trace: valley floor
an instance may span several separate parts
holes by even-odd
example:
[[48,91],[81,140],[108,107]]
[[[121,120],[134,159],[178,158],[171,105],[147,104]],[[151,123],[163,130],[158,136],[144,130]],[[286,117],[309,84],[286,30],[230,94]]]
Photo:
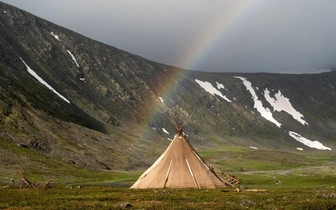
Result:
[[[127,207],[134,209],[287,209],[323,209],[336,210],[336,166],[334,153],[296,153],[262,150],[258,151],[227,147],[211,151],[199,151],[202,157],[212,164],[216,165],[221,170],[230,174],[242,181],[238,186],[241,192],[237,192],[232,188],[226,188],[209,190],[187,189],[159,189],[137,190],[129,188],[143,172],[143,170],[135,171],[91,170],[76,168],[71,165],[58,164],[58,167],[32,168],[26,170],[25,177],[37,185],[33,188],[19,188],[23,181],[14,168],[9,166],[0,168],[0,209],[123,209]],[[52,180],[51,185],[45,190],[47,180]],[[54,162],[45,161],[46,165]]]
[[42,183],[34,188],[20,188],[16,185],[9,182],[5,185],[0,186],[0,209],[123,209],[127,208],[136,209],[287,209],[336,209],[336,167],[328,166],[323,166],[319,167],[309,167],[285,170],[237,172],[235,174],[242,182],[239,186],[241,193],[232,188],[211,189],[207,190],[203,189],[157,189],[137,190],[128,188],[134,180],[136,174],[123,172],[119,178],[116,174],[114,180],[96,182],[84,184],[74,183],[70,184],[64,183],[51,184],[51,188],[46,189]]
[[45,190],[46,189],[20,189],[6,188],[0,190],[0,208],[3,209],[124,209],[129,207],[132,209],[336,209],[336,192],[335,188],[327,187],[306,187],[302,188],[292,187],[284,187],[270,188],[257,192],[242,191],[242,192],[229,191],[221,189],[208,190],[186,189],[161,189],[137,190],[125,188],[101,187],[88,187],[68,189],[62,186],[58,186],[57,188]]

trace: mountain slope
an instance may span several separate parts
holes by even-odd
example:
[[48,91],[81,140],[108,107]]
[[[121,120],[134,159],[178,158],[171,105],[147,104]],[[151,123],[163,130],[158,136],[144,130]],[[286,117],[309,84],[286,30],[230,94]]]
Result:
[[[211,148],[230,145],[295,151],[297,147],[310,151],[324,148],[327,152],[334,152],[336,144],[335,135],[336,120],[335,95],[336,72],[308,75],[252,74],[195,72],[156,63],[88,38],[8,5],[0,2],[0,111],[0,160],[5,169],[16,167],[33,167],[42,163],[48,169],[49,165],[29,156],[31,151],[42,157],[52,158],[62,163],[90,169],[133,169],[151,164],[169,143],[168,138],[172,140],[177,124],[188,121],[185,132],[189,135],[193,145],[204,148]],[[313,148],[300,142],[299,134],[311,141],[317,140],[323,147]],[[284,103],[288,99],[287,106],[281,110],[280,101]],[[294,113],[303,115],[298,117]],[[9,156],[16,157],[10,160]]]

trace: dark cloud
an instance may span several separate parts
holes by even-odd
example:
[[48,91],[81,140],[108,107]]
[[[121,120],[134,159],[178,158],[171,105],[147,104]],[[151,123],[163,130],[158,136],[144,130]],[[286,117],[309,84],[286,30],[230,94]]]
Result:
[[336,67],[336,27],[334,23],[336,19],[336,1],[330,0],[283,0],[279,1],[259,0],[186,0],[182,1],[174,0],[165,1],[145,0],[60,0],[56,1],[34,0],[25,1],[19,0],[3,0],[3,1],[82,34],[116,47],[158,62],[173,65],[186,65],[181,67],[191,68],[190,63],[182,63],[180,59],[192,50],[197,50],[201,37],[211,32],[208,27],[213,23],[229,23],[230,27],[223,27],[219,24],[217,32],[221,35],[215,40],[208,40],[209,50],[198,59],[197,65],[192,66],[195,70],[210,71],[270,72],[288,71],[288,69],[315,69]]

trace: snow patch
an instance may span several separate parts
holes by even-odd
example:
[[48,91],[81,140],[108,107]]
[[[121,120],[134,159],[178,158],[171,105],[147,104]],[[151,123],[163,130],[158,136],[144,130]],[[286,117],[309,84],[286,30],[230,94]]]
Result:
[[224,85],[220,83],[216,82],[217,88],[218,90],[223,89],[225,89]]
[[168,139],[167,140],[172,141],[174,140],[170,138],[166,138]]
[[249,82],[246,78],[237,76],[233,77],[236,78],[237,78],[243,81],[243,83],[247,89],[251,94],[254,101],[254,106],[261,115],[263,117],[267,120],[275,124],[276,126],[281,127],[281,123],[280,123],[276,120],[273,118],[272,114],[268,108],[264,108],[261,101],[257,99],[259,98],[258,97],[252,86],[251,82]]
[[315,140],[316,141],[312,141],[304,137],[299,134],[292,131],[290,131],[288,132],[291,137],[305,145],[309,147],[314,148],[321,150],[332,150],[331,148],[327,147],[326,147],[321,143],[320,142]]
[[60,41],[62,40],[60,40],[58,35],[54,34],[54,32],[49,33],[57,40]]
[[171,134],[164,128],[162,128],[163,132],[168,133],[166,134]]
[[296,147],[298,148],[295,149],[302,151],[303,151],[303,148]]
[[46,82],[40,77],[37,74],[37,73],[28,66],[20,56],[21,61],[23,62],[27,69],[27,71],[41,83],[46,86],[46,87],[52,91],[61,98],[65,101],[70,104],[70,101],[60,94]]
[[156,130],[156,128],[154,127],[151,128],[154,130]]
[[85,82],[86,82],[85,78],[80,78],[79,77],[80,81]]
[[270,95],[270,91],[266,88],[264,91],[264,95],[266,100],[271,104],[274,109],[274,111],[278,111],[279,112],[284,111],[293,116],[293,118],[299,122],[304,125],[308,125],[308,124],[305,120],[301,119],[304,117],[301,113],[294,109],[288,98],[284,97],[281,92],[280,89],[275,95],[273,99]]
[[158,97],[161,102],[164,103],[164,101],[162,97]]
[[248,146],[251,148],[257,150],[259,148],[252,146]]
[[218,90],[214,87],[213,87],[211,83],[206,81],[204,82],[197,79],[194,80],[206,91],[212,95],[215,96],[215,94],[221,97],[225,100],[229,102],[231,102],[231,100],[230,100],[225,96]]
[[68,54],[72,57],[72,59],[75,63],[77,67],[80,67],[74,55],[68,50],[67,49]]
[[6,14],[8,12],[5,10],[2,11]]

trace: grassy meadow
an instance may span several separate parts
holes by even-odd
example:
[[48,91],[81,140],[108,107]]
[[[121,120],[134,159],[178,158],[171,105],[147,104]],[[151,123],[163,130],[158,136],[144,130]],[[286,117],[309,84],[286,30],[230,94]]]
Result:
[[[74,169],[62,164],[58,174],[57,168],[50,172],[34,170],[27,170],[27,177],[39,185],[34,188],[19,188],[17,184],[12,183],[8,176],[1,175],[0,198],[0,209],[123,209],[127,208],[134,209],[331,209],[336,209],[336,172],[335,155],[330,152],[290,152],[248,149],[244,148],[226,148],[226,150],[220,149],[216,151],[198,151],[205,160],[220,169],[240,179],[242,183],[238,187],[242,192],[238,192],[232,188],[210,189],[156,189],[138,190],[129,188],[143,171],[91,171],[78,168]],[[44,184],[47,179],[53,179],[51,188],[44,188]],[[19,179],[13,174],[13,178],[17,183]]]

